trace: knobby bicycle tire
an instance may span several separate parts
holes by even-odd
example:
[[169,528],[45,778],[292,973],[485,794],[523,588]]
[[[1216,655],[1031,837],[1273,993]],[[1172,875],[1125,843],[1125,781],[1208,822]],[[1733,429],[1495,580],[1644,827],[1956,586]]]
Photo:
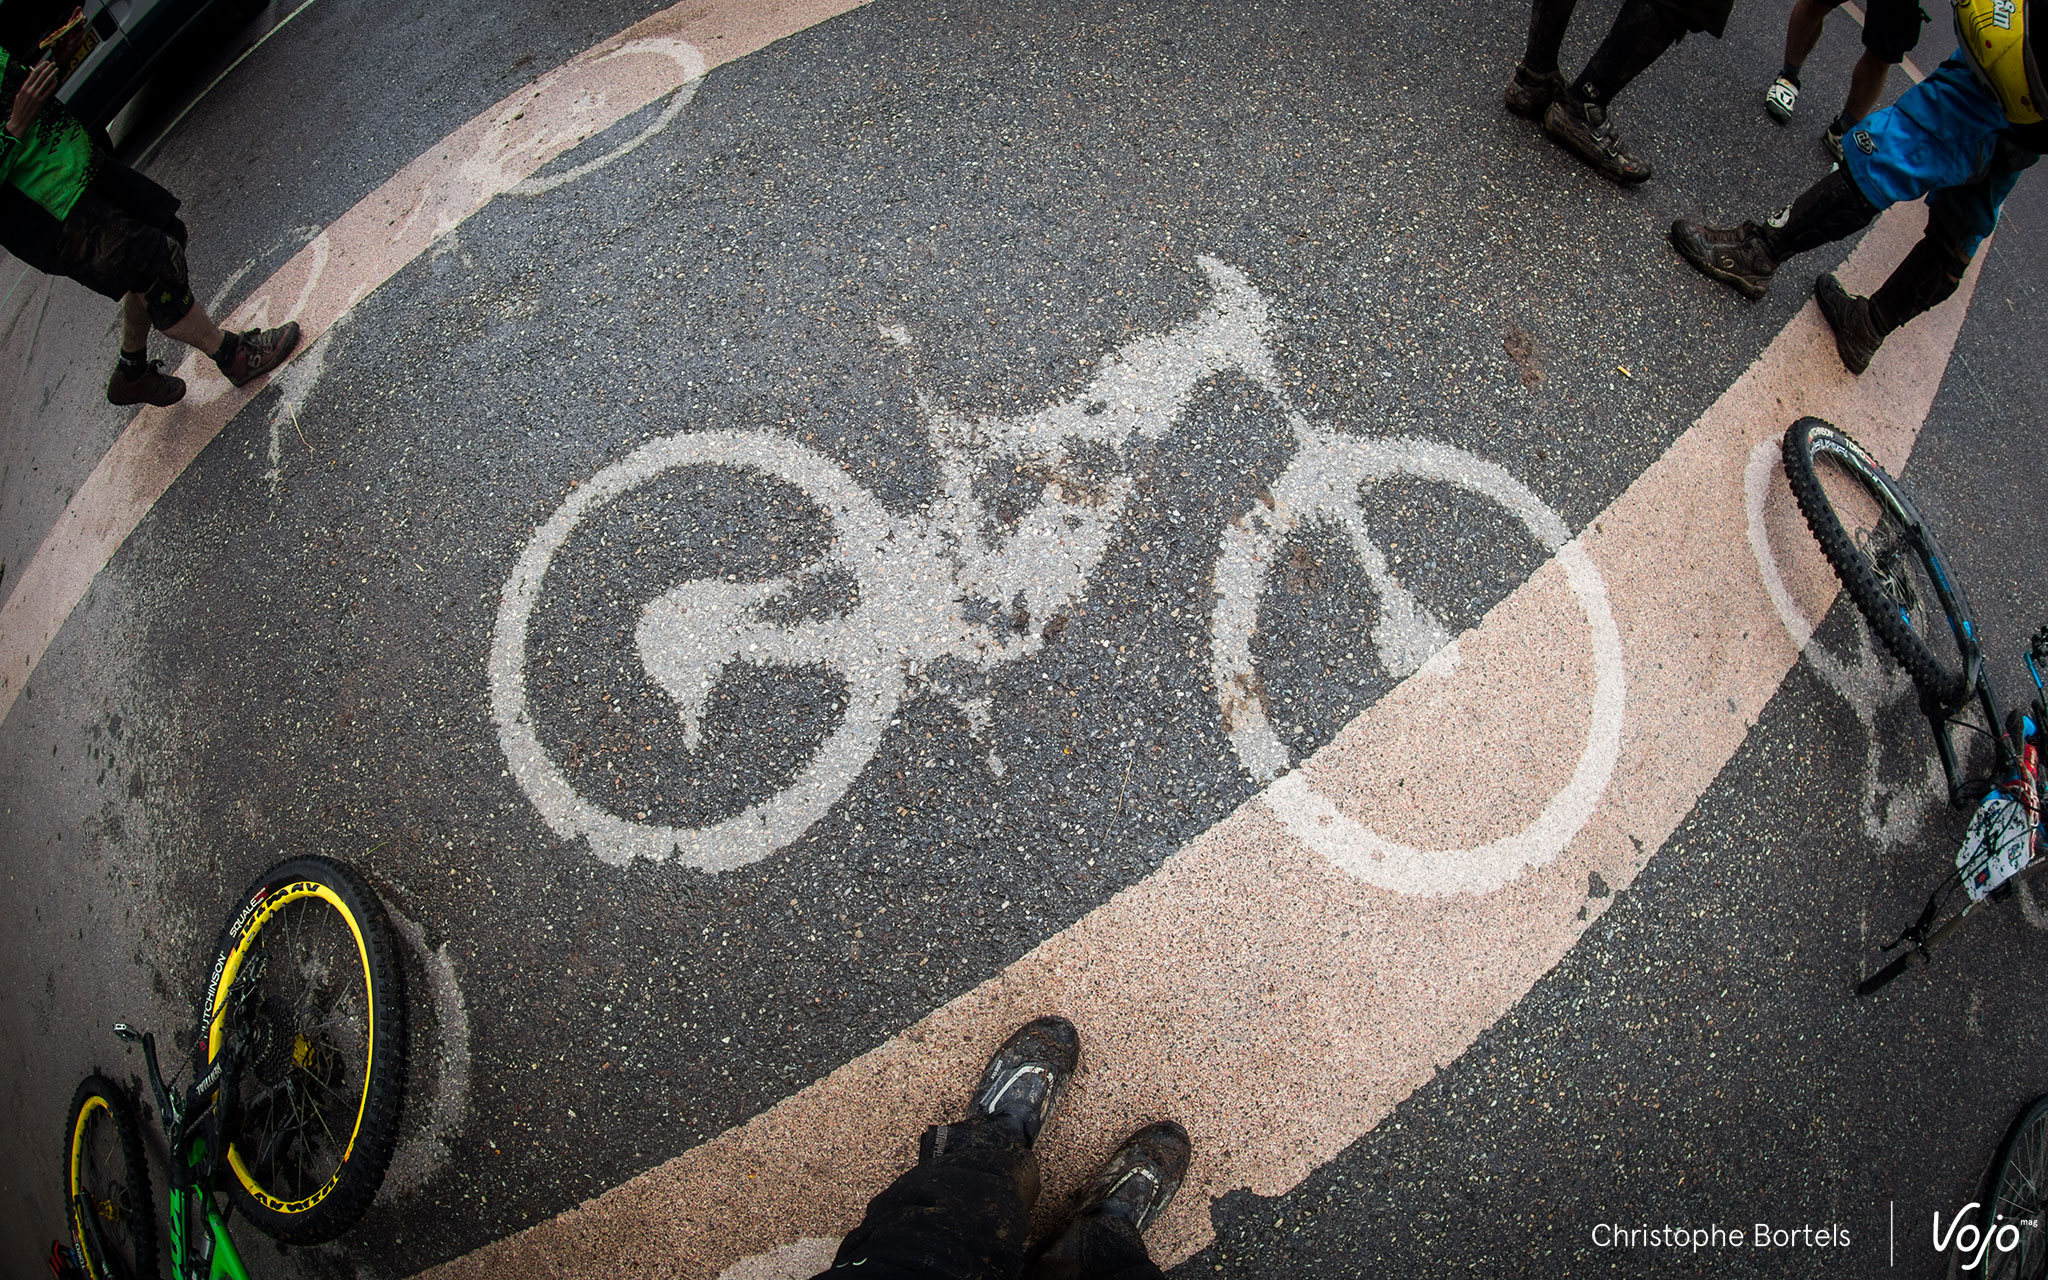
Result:
[[1782,457],[1790,488],[1807,524],[1846,591],[1881,642],[1924,693],[1947,708],[1959,705],[1966,696],[1967,658],[1959,654],[1953,664],[1937,655],[1926,639],[1908,623],[1881,581],[1879,572],[1848,531],[1823,486],[1815,460],[1817,452],[1826,452],[1846,475],[1862,487],[1907,535],[1911,553],[1934,586],[1936,599],[1928,604],[1938,609],[1955,635],[1973,634],[1974,629],[1948,579],[1944,558],[1904,492],[1851,437],[1821,420],[1807,416],[1794,423],[1783,438]]
[[[328,991],[315,989],[328,973],[301,962],[301,979],[286,971],[279,981],[301,987],[299,1004],[265,990],[246,1031],[252,1048],[230,1105],[233,1122],[224,1181],[236,1207],[258,1228],[287,1244],[315,1244],[331,1240],[355,1224],[380,1188],[396,1141],[406,1075],[407,1022],[403,975],[381,903],[356,872],[328,858],[302,856],[277,864],[252,885],[220,937],[203,1015],[209,1062],[222,1054],[238,981],[264,984],[270,947],[290,948],[304,933],[327,934],[339,968]],[[324,1161],[294,1180],[281,1165],[320,1138],[339,1148],[331,1174],[324,1174]],[[362,1011],[336,1032],[343,1005]],[[319,1107],[323,1098],[338,1109],[332,1125]],[[315,1112],[322,1125],[317,1135],[303,1113]],[[317,1019],[308,1015],[322,999],[331,1002]]]
[[1983,1280],[2039,1280],[2048,1275],[2048,1233],[2043,1230],[2043,1205],[2048,1199],[2048,1095],[2034,1100],[2019,1116],[2007,1134],[1988,1173],[1982,1199],[1985,1220],[1993,1229],[2007,1222],[2019,1227],[2019,1247],[2012,1250],[1989,1249],[1983,1257],[1981,1271]]
[[[63,1181],[67,1223],[87,1275],[94,1280],[155,1280],[158,1260],[155,1208],[150,1195],[149,1175],[136,1114],[124,1088],[96,1073],[83,1080],[74,1093],[66,1117]],[[119,1179],[107,1184],[90,1151],[92,1131],[102,1122],[111,1126]],[[109,1256],[103,1256],[80,1217],[82,1211],[91,1211],[98,1221],[96,1234]],[[116,1235],[127,1240],[129,1257],[121,1257]]]

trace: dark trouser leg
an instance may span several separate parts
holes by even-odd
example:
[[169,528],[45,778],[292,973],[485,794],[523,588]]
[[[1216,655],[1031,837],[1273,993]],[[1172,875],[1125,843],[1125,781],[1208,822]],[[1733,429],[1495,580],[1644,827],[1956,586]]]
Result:
[[1161,1272],[1151,1260],[1138,1229],[1126,1220],[1095,1215],[1078,1216],[1037,1258],[1030,1274],[1031,1280],[1163,1280]]
[[1014,1130],[1001,1122],[982,1118],[927,1131],[919,1163],[871,1200],[862,1223],[842,1241],[829,1276],[842,1274],[864,1280],[876,1277],[919,1277],[934,1280],[1012,1280],[1022,1274],[1031,1210],[1041,1188],[1036,1155]]
[[1766,228],[1763,235],[1772,260],[1780,265],[1791,257],[1852,234],[1873,222],[1879,210],[1864,196],[1844,170],[1836,167],[1796,199],[1780,222]]
[[1906,322],[1940,304],[1954,293],[1970,261],[1932,227],[1871,297],[1870,318],[1879,336],[1888,335]]
[[1687,29],[1682,18],[1657,0],[1626,0],[1609,31],[1573,87],[1573,92],[1587,102],[1604,108],[1613,97],[1683,35]]
[[1533,0],[1529,35],[1522,63],[1532,73],[1556,73],[1561,43],[1578,0]]

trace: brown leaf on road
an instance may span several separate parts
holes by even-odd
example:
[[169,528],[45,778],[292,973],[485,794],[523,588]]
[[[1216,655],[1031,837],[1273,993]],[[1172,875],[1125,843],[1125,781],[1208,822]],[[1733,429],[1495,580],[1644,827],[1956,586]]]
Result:
[[1504,348],[1517,367],[1524,387],[1533,390],[1544,382],[1545,376],[1536,362],[1536,342],[1533,336],[1521,326],[1510,324],[1505,331],[1503,339]]

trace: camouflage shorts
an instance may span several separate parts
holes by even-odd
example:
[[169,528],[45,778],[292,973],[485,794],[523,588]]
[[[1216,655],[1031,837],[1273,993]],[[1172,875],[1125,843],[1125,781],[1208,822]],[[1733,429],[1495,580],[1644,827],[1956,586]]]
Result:
[[187,273],[184,224],[177,217],[178,200],[143,176],[111,160],[105,163],[63,222],[60,253],[62,273],[97,292],[117,300],[132,292],[143,296],[152,323],[162,329],[182,319],[194,304]]

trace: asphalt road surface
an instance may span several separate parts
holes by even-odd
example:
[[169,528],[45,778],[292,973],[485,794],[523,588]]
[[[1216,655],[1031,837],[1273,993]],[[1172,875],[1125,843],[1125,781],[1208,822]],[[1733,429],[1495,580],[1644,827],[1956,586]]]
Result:
[[[1840,16],[1810,63],[1805,113],[1783,130],[1762,116],[1784,11],[1741,6],[1725,39],[1688,38],[1621,97],[1616,119],[1659,170],[1642,188],[1614,189],[1499,107],[1524,15],[1485,5],[875,3],[785,21],[782,39],[692,68],[375,272],[335,252],[339,318],[132,514],[0,719],[0,1062],[0,1260],[27,1278],[60,1230],[60,1118],[77,1077],[141,1070],[105,1028],[119,1016],[185,1043],[217,930],[240,887],[282,856],[321,851],[360,866],[400,920],[414,989],[413,1079],[398,1163],[364,1223],[336,1244],[288,1252],[241,1232],[255,1274],[405,1276],[463,1257],[661,1170],[859,1060],[1183,864],[1180,854],[1410,684],[1453,669],[1434,653],[1541,586],[1543,566],[1623,501],[1802,317],[1809,282],[1852,246],[1803,258],[1755,305],[1690,273],[1662,240],[1672,217],[1765,214],[1824,170],[1817,137],[1858,49]],[[2033,903],[2010,903],[1875,1000],[1847,992],[1940,876],[1964,824],[1942,801],[1908,688],[1840,601],[1796,663],[1748,686],[1758,708],[1623,872],[1588,875],[1553,953],[1506,931],[1459,945],[1531,961],[1527,981],[1369,1117],[1284,1167],[1242,1155],[1174,1228],[1175,1274],[1945,1275],[1928,1228],[1968,1203],[2011,1115],[2047,1087]],[[316,0],[201,99],[145,166],[184,199],[196,292],[231,312],[416,165],[457,174],[460,131],[537,78],[653,14],[656,5]],[[2042,189],[2024,178],[1939,351],[1885,351],[1858,395],[1930,402],[1903,473],[1972,589],[2001,693],[2021,696],[2020,646],[2048,611],[2031,553],[2044,457]],[[14,592],[131,420],[100,397],[113,346],[109,304],[0,260],[0,598]],[[1598,712],[1559,739],[1533,721],[1498,754],[1423,721],[1400,748],[1481,813],[1520,776],[1576,754]],[[1684,606],[1637,612],[1616,557],[1606,561],[1630,676],[1623,734],[1692,735],[1690,710],[1640,692]],[[1247,1039],[1179,1072],[1257,1106],[1290,1096],[1330,1046]],[[1602,1248],[1597,1225],[1752,1228],[1838,1228],[1844,1246]],[[801,1274],[799,1240],[746,1237],[702,1273]],[[1361,526],[1270,518],[1341,472]],[[1739,525],[1697,551],[1713,579],[1756,580],[1759,564]],[[1403,461],[1342,473],[1345,440],[1422,442]],[[1253,1007],[1268,973],[1220,949],[1213,964]],[[810,1176],[830,1179],[858,1129],[816,1133]],[[1147,972],[1144,945],[1079,952],[1104,974]],[[1565,49],[1576,66],[1615,6],[1587,4]],[[225,61],[158,89],[163,124]],[[1829,388],[1849,381],[1809,349],[1790,376]],[[969,1081],[935,1076],[913,1087],[951,1107]],[[1396,1047],[1426,1030],[1401,1016],[1378,1029]],[[1949,47],[1937,21],[1915,56],[1929,66]]]

